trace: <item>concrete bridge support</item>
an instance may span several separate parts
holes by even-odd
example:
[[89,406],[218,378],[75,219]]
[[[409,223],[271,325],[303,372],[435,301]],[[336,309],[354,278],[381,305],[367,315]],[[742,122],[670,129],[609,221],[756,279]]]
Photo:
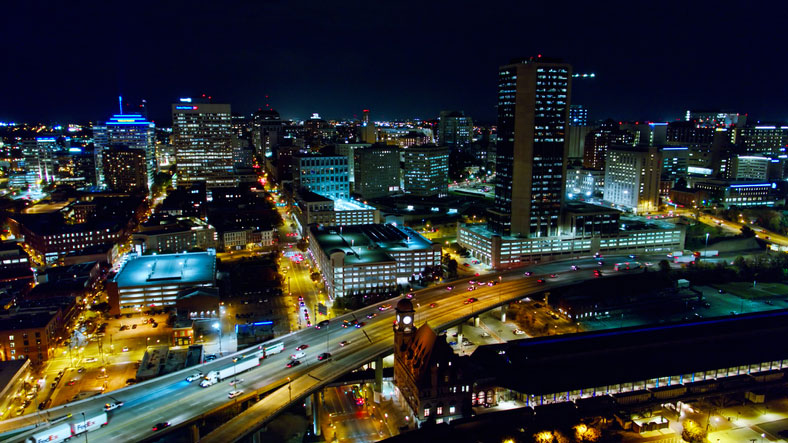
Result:
[[463,323],[460,323],[457,327],[457,343],[462,343],[463,337],[463,333],[462,331],[463,327]]
[[375,367],[375,373],[374,390],[377,395],[382,392],[383,365],[383,357],[377,357],[374,363]]
[[477,327],[477,329],[480,325],[480,317],[478,316],[474,317],[473,316],[473,321],[474,327]]
[[193,443],[198,443],[200,440],[200,434],[199,427],[197,423],[192,423],[189,428],[191,441]]
[[505,304],[500,307],[500,320],[503,324],[506,320],[507,304]]
[[311,395],[311,405],[313,425],[313,432],[315,436],[321,436],[320,419],[320,392],[316,392]]

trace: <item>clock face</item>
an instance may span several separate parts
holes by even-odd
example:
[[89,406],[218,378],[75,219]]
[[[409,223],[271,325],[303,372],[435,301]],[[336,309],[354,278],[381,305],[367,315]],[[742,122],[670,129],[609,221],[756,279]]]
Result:
[[405,316],[402,321],[403,321],[403,323],[407,325],[411,323],[412,321],[412,317],[408,316]]

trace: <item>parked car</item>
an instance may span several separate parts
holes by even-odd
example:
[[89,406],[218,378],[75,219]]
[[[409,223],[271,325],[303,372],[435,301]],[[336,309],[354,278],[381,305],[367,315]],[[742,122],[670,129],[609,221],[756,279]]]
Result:
[[331,357],[331,354],[327,352],[326,353],[322,353],[318,355],[317,359],[320,361],[326,360],[327,359]]

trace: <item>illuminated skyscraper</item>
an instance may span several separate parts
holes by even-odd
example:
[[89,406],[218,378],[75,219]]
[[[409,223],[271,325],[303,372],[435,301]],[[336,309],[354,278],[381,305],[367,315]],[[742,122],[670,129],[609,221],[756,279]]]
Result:
[[473,122],[471,118],[466,116],[463,112],[453,111],[442,111],[439,118],[438,139],[439,144],[457,148],[465,148],[469,147],[472,141],[473,131]]
[[147,180],[146,189],[150,189],[157,170],[155,143],[155,124],[147,120],[139,114],[117,114],[101,125],[97,125],[93,127],[94,134],[96,178],[97,186],[108,187],[104,174],[104,161],[103,156],[104,152],[112,147],[122,147],[141,150],[145,153],[145,160]]
[[173,143],[175,147],[178,186],[189,187],[193,182],[205,181],[208,188],[236,186],[233,176],[233,150],[231,120],[231,106],[227,104],[214,104],[192,103],[190,99],[182,99],[182,103],[172,104],[173,122]]
[[522,60],[516,60],[500,68],[498,78],[498,135],[496,169],[495,203],[490,215],[489,228],[496,234],[530,237],[554,235],[558,233],[559,219],[564,192],[565,160],[567,156],[567,131],[571,90],[571,66],[561,61],[539,57]]
[[448,147],[429,145],[417,145],[404,148],[404,191],[417,196],[428,197],[434,196],[443,197],[448,196],[448,168],[449,152]]

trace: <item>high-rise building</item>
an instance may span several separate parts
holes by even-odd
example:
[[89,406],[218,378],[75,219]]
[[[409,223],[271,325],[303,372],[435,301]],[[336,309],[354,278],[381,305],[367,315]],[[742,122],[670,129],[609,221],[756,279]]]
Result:
[[569,126],[588,126],[588,110],[583,105],[575,104],[571,104],[569,111]]
[[359,142],[371,144],[377,142],[377,130],[375,126],[374,122],[370,122],[369,115],[370,111],[368,109],[364,109],[361,124],[357,128],[357,137]]
[[773,155],[775,156],[785,154],[788,147],[788,126],[768,125],[749,125],[739,130],[740,140],[748,153],[757,154]]
[[583,161],[584,168],[603,170],[605,169],[605,161],[607,150],[610,146],[617,145],[632,145],[634,141],[634,137],[631,132],[620,129],[618,122],[608,119],[596,130],[588,133],[584,144]]
[[193,182],[204,181],[208,188],[236,186],[233,176],[233,149],[231,119],[231,106],[227,104],[192,103],[191,99],[182,99],[181,103],[172,105],[173,121],[173,143],[175,147],[178,186],[189,187]]
[[296,189],[302,188],[332,199],[349,199],[348,160],[346,155],[339,155],[294,154],[293,159],[293,180]]
[[559,219],[564,193],[565,162],[567,155],[567,133],[572,69],[570,65],[561,61],[540,57],[532,58],[516,61],[499,69],[498,80],[498,137],[496,167],[495,204],[490,216],[489,229],[498,234],[526,236],[541,236],[558,234]]
[[463,149],[469,147],[473,139],[473,122],[471,118],[466,116],[462,111],[442,111],[439,118],[438,137],[439,144],[455,148]]
[[104,123],[93,127],[95,149],[96,185],[102,187],[108,187],[104,174],[104,163],[103,154],[112,147],[120,146],[143,151],[145,155],[146,184],[145,189],[151,189],[157,169],[155,138],[155,124],[147,120],[139,114],[117,114]]
[[771,162],[770,158],[762,156],[738,155],[735,159],[735,180],[744,181],[742,180],[760,181],[764,181],[769,178],[768,171]]
[[366,198],[384,197],[400,190],[400,173],[399,150],[396,146],[384,145],[376,145],[367,148],[355,149],[354,154],[355,175],[354,180],[354,193]]
[[278,112],[272,109],[261,109],[253,114],[252,122],[253,128],[252,135],[254,145],[258,153],[268,158],[274,157],[283,135],[283,123]]
[[700,127],[743,127],[746,123],[747,116],[745,113],[744,115],[737,113],[718,111],[708,111],[686,110],[685,121],[691,122]]
[[672,182],[674,185],[679,178],[686,178],[688,173],[689,157],[689,148],[685,147],[679,147],[671,146],[661,148],[662,163],[661,174],[661,180]]
[[146,150],[129,148],[122,146],[114,146],[103,150],[102,156],[103,160],[103,173],[104,183],[107,188],[114,191],[131,193],[138,192],[148,192],[149,188],[148,171],[148,162]]
[[[415,145],[404,149],[404,191],[417,196],[428,197],[434,196],[443,197],[448,195],[449,148],[444,146],[424,145]],[[359,172],[357,168],[356,175]]]
[[609,148],[606,161],[605,172],[604,200],[615,205],[632,210],[637,213],[643,213],[657,210],[659,206],[659,189],[661,170],[661,153],[658,147],[641,147],[619,146]]

